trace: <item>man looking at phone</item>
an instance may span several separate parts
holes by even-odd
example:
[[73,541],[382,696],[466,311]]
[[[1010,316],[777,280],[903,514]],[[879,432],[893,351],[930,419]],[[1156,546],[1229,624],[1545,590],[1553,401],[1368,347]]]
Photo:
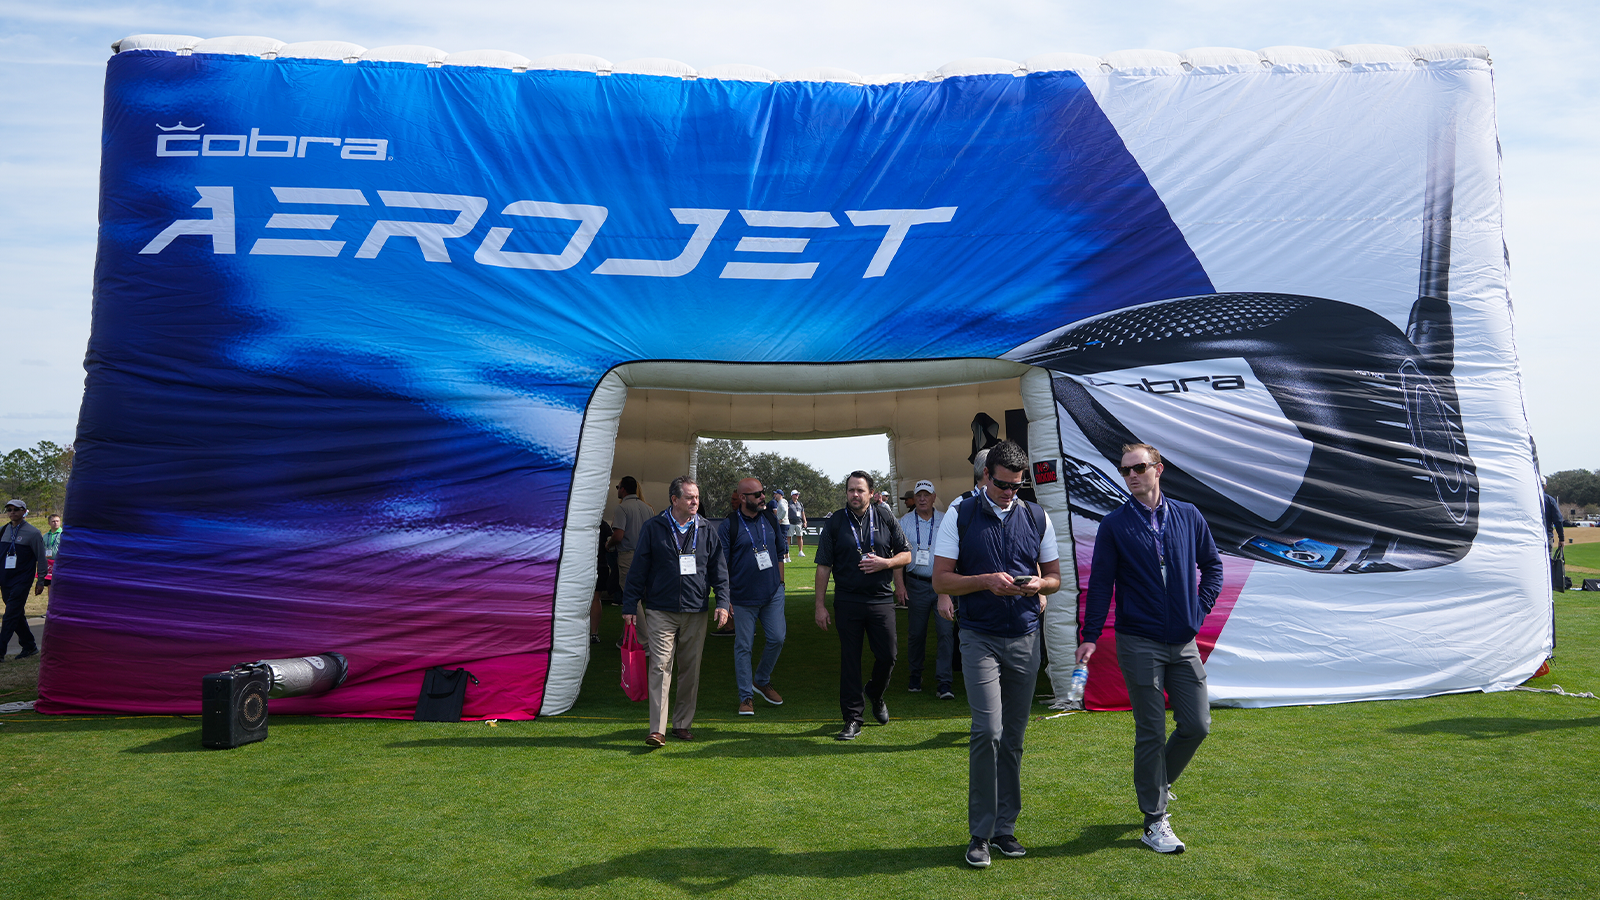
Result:
[[[1157,448],[1141,443],[1124,445],[1119,470],[1133,499],[1104,517],[1095,540],[1083,631],[1076,658],[1082,664],[1095,652],[1116,588],[1115,652],[1128,689],[1135,724],[1134,787],[1144,819],[1143,843],[1159,853],[1182,853],[1186,847],[1171,830],[1167,812],[1170,785],[1176,782],[1210,730],[1206,676],[1195,638],[1220,593],[1224,570],[1208,525],[1195,506],[1162,496],[1159,480],[1164,467]],[[1169,699],[1176,726],[1169,740],[1166,733],[1166,708]]]
[[988,451],[982,484],[974,495],[963,495],[946,510],[934,548],[933,588],[939,595],[939,615],[953,621],[957,615],[950,596],[960,597],[960,653],[972,720],[969,744],[969,843],[964,860],[979,868],[990,865],[990,847],[1011,858],[1027,853],[1014,834],[1021,803],[1020,760],[1040,662],[1040,623],[1045,597],[1061,587],[1059,553],[1053,524],[1039,505],[1017,498],[1016,492],[1024,486],[1028,460],[1020,445],[1004,440]]

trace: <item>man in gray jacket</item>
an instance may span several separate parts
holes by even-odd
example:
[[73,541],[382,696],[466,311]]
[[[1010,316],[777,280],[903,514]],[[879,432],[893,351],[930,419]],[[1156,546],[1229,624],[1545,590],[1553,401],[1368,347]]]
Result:
[[0,572],[0,593],[4,600],[4,613],[0,623],[0,657],[4,654],[14,633],[20,645],[19,659],[37,654],[38,645],[26,619],[26,607],[29,586],[35,586],[34,594],[43,594],[48,568],[42,533],[26,521],[27,504],[19,499],[11,499],[4,506],[7,523],[0,527],[0,549],[4,555],[4,568]]

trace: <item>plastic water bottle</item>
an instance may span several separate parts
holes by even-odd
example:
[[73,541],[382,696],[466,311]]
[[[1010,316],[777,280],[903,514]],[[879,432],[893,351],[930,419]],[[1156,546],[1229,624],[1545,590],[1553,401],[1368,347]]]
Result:
[[1080,662],[1073,671],[1067,699],[1071,702],[1081,704],[1084,697],[1088,675],[1088,669],[1086,664]]

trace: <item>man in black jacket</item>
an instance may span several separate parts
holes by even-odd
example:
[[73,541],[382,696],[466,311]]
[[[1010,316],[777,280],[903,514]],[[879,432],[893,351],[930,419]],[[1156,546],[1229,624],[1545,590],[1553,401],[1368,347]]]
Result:
[[[893,569],[911,564],[911,554],[905,536],[891,510],[874,502],[872,477],[859,469],[846,479],[846,507],[829,516],[818,538],[816,550],[815,621],[824,631],[836,618],[841,645],[840,707],[845,726],[835,738],[844,742],[859,736],[864,712],[863,691],[872,702],[874,716],[881,726],[888,723],[889,715],[884,695],[896,657]],[[869,643],[875,660],[871,679],[863,686],[861,678],[861,657],[864,639]],[[834,616],[830,618],[824,599],[830,574],[835,580]]]
[[12,499],[5,504],[6,524],[0,527],[0,549],[4,554],[4,568],[0,572],[0,590],[4,603],[4,613],[0,623],[0,658],[4,653],[14,633],[19,638],[20,650],[17,659],[35,655],[38,651],[36,640],[26,620],[26,605],[29,586],[35,586],[35,594],[43,594],[49,572],[42,533],[25,521],[27,506],[21,499]]
[[644,639],[650,650],[649,686],[650,728],[645,744],[653,748],[663,746],[675,660],[679,684],[676,709],[671,710],[672,736],[687,741],[694,739],[690,730],[696,709],[702,651],[707,630],[709,598],[714,590],[716,599],[715,620],[719,628],[731,618],[727,562],[717,530],[698,514],[699,486],[687,476],[680,476],[669,485],[670,509],[647,520],[640,531],[623,601],[623,620],[634,624],[641,602],[649,611]]

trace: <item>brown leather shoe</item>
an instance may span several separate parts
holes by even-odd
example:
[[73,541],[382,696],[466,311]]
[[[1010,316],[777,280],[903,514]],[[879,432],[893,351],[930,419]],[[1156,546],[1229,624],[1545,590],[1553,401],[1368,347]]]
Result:
[[671,734],[674,738],[685,741],[693,741],[693,736],[689,729],[683,728],[675,728],[671,730]]
[[647,736],[645,743],[648,747],[657,748],[664,746],[665,742],[663,733],[653,732]]
[[745,716],[755,716],[753,702],[750,698],[740,701],[737,711],[738,715]]
[[769,684],[765,686],[756,686],[755,689],[766,701],[773,705],[782,705],[784,701],[781,695]]

